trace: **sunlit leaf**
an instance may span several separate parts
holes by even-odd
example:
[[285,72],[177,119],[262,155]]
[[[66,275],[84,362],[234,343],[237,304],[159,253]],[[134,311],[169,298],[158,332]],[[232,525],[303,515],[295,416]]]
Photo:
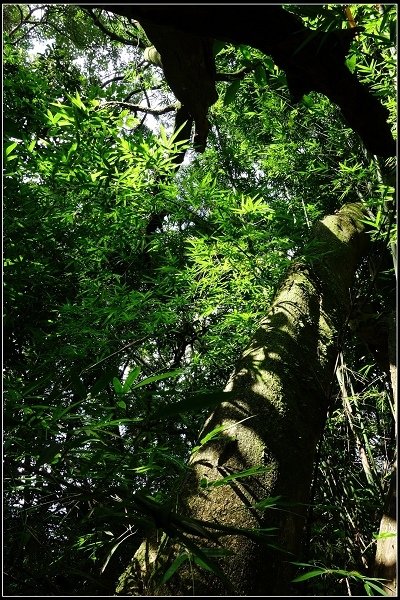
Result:
[[10,155],[11,152],[15,149],[18,144],[18,142],[12,142],[12,143],[7,146],[6,145],[5,152],[6,156]]

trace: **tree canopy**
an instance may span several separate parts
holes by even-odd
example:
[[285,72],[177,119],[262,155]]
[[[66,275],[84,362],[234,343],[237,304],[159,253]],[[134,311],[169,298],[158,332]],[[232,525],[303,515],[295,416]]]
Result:
[[[154,37],[154,18],[126,5],[10,5],[3,5],[4,245],[4,436],[5,592],[10,595],[114,595],[118,581],[144,537],[153,531],[171,533],[164,506],[175,506],[176,493],[190,470],[189,461],[204,442],[198,435],[206,416],[226,399],[225,384],[290,271],[313,265],[330,250],[311,241],[315,225],[347,204],[361,205],[368,243],[351,286],[351,308],[338,337],[326,425],[318,446],[301,554],[295,557],[299,595],[376,595],[386,588],[373,569],[377,543],[393,533],[379,529],[392,480],[396,456],[395,405],[396,220],[394,139],[396,120],[396,5],[286,5],[276,7],[307,32],[297,55],[256,40],[215,29],[221,21],[209,19],[192,68],[211,76],[206,63],[199,68],[199,49],[212,59],[212,87],[195,90],[198,108],[182,111],[190,100],[179,96]],[[295,75],[317,41],[337,39],[338,30],[347,44],[340,54],[340,70],[366,103],[355,106],[325,73],[324,86],[301,85]],[[215,572],[223,551],[207,557],[187,541],[176,561],[155,573],[152,585],[163,585],[175,577],[184,561]],[[260,37],[263,6],[246,7],[246,15]],[[262,510],[295,510],[267,497]],[[184,30],[180,49],[199,32]],[[176,19],[171,7],[165,7],[173,32]],[[256,469],[221,482],[258,475]],[[154,44],[162,59],[158,63],[150,50]],[[380,121],[368,120],[366,105]],[[310,66],[309,77],[315,84],[316,74]]]

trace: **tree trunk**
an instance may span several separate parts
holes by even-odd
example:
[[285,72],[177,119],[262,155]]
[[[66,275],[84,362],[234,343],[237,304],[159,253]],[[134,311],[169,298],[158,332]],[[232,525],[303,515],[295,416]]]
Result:
[[379,533],[382,537],[378,539],[375,560],[375,569],[374,576],[385,579],[382,583],[388,596],[397,596],[397,590],[396,568],[397,564],[397,523],[396,480],[396,468],[394,468],[391,479],[391,483],[386,506],[381,520]]
[[[224,582],[212,573],[187,561],[164,586],[156,590],[134,587],[126,576],[118,589],[119,593],[149,595],[287,595],[291,593],[292,562],[300,555],[316,447],[324,427],[341,335],[349,313],[350,289],[357,265],[368,244],[361,219],[362,213],[361,205],[354,204],[343,207],[336,215],[327,217],[315,226],[312,245],[318,258],[294,264],[248,349],[244,352],[226,389],[230,394],[208,419],[200,436],[201,440],[218,426],[226,427],[219,436],[202,445],[191,461],[189,473],[180,496],[178,514],[225,526],[248,528],[276,528],[276,536],[266,537],[267,543],[253,536],[219,534],[219,540],[232,554],[217,561],[225,576]],[[156,555],[154,549],[146,553],[144,545],[136,555],[134,571],[146,581]],[[256,466],[264,466],[266,471],[258,475],[236,479],[225,485],[213,487],[210,483],[227,476]],[[265,498],[278,496],[284,501],[273,509],[259,510],[251,507]],[[191,537],[199,547],[219,548],[216,544],[207,540]]]
[[[384,585],[386,593],[390,596],[397,596],[397,580],[396,576],[397,568],[397,511],[396,492],[397,470],[395,460],[386,505],[382,517],[380,525],[379,533],[382,537],[377,542],[377,547],[375,559],[375,571],[374,575],[385,579]],[[394,313],[391,317],[389,329],[389,351],[390,371],[393,395],[393,399],[395,434],[397,440],[397,433],[396,429],[397,421],[397,375],[396,352],[396,317]]]

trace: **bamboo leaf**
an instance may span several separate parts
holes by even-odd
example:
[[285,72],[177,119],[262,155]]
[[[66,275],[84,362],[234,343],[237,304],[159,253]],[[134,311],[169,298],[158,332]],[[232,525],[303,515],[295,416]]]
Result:
[[267,77],[265,68],[263,64],[258,64],[255,69],[254,72],[254,77],[256,82],[259,86],[263,86],[267,84]]
[[214,487],[218,487],[229,483],[237,479],[244,478],[251,476],[254,476],[271,471],[272,467],[268,466],[265,467],[261,466],[256,466],[237,473],[235,473],[218,480],[208,482],[207,485],[208,488]]
[[183,542],[187,548],[191,551],[193,556],[193,560],[200,566],[212,572],[223,582],[226,587],[228,591],[234,592],[233,586],[217,563],[216,563],[209,557],[207,555],[205,551],[199,547],[187,537],[181,534],[180,533],[179,537]]
[[175,573],[180,567],[189,557],[188,553],[185,552],[178,555],[170,566],[164,574],[160,582],[160,586],[166,583]]
[[273,497],[269,497],[262,500],[254,505],[254,508],[259,509],[264,509],[272,507],[277,505],[281,499],[283,497],[281,496],[277,496]]
[[292,580],[292,582],[298,582],[305,581],[312,578],[325,574],[328,572],[326,570],[318,569],[309,572],[299,576]]
[[117,394],[122,394],[124,390],[122,385],[118,378],[114,377],[112,381],[114,389]]
[[159,381],[170,378],[179,376],[183,373],[183,369],[177,369],[177,370],[164,373],[157,375],[151,376],[144,379],[139,383],[131,387],[133,388],[130,389],[137,389],[144,386],[154,382]]
[[374,534],[373,535],[374,539],[377,540],[384,539],[392,537],[397,537],[397,534],[393,532],[380,532],[382,533]]
[[240,80],[235,80],[230,84],[226,90],[224,98],[224,105],[226,106],[231,103],[234,99],[239,89],[240,85]]
[[368,592],[372,589],[371,588],[381,595],[384,596],[388,596],[388,593],[381,587],[371,582],[371,580],[367,580],[369,581],[365,581],[364,586],[365,590],[367,591],[368,595],[373,595],[373,594]]
[[7,156],[15,149],[18,144],[18,142],[13,142],[7,146],[5,150],[5,155]]
[[142,367],[138,366],[136,367],[130,371],[123,385],[123,392],[126,393],[131,389],[133,383],[137,378],[141,372],[141,368]]

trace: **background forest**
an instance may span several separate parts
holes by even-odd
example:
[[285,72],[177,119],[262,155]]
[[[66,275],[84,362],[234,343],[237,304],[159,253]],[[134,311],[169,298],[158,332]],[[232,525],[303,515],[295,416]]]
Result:
[[[173,130],[177,104],[160,67],[150,63],[144,51],[150,44],[139,24],[109,12],[81,8],[76,5],[3,5],[4,245],[4,595],[112,595],[130,559],[155,522],[131,496],[142,491],[162,504],[174,494],[186,472],[205,417],[223,399],[223,390],[238,359],[294,262],[312,262],[320,249],[308,245],[314,223],[349,203],[363,203],[371,246],[358,269],[352,293],[352,310],[338,344],[327,423],[318,447],[304,545],[294,585],[300,595],[385,595],[373,567],[378,540],[394,534],[379,530],[396,459],[395,406],[387,341],[394,352],[395,286],[395,160],[371,155],[328,97],[312,91],[293,105],[284,74],[268,56],[249,46],[215,43],[218,99],[209,112],[210,128],[205,152],[195,153],[192,140],[177,143]],[[393,131],[396,123],[396,5],[351,4],[351,17],[364,29],[353,41],[346,63],[389,110]],[[342,5],[286,5],[312,29],[329,31],[353,25]]]

